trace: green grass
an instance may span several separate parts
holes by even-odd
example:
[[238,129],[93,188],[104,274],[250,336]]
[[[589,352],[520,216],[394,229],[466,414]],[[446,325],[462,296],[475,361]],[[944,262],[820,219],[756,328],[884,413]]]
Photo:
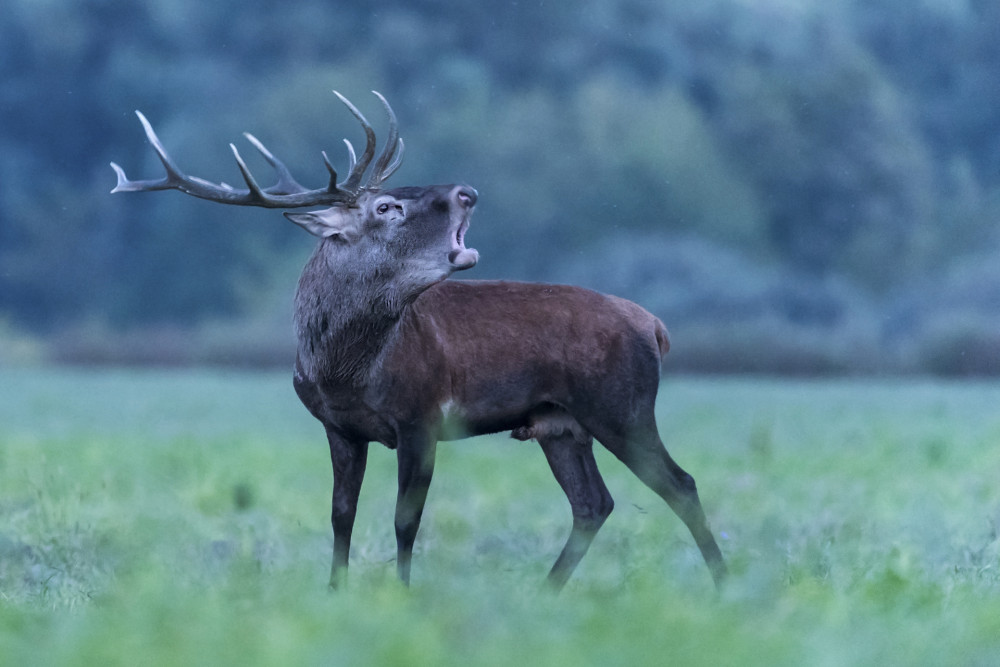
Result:
[[688,534],[663,503],[601,449],[599,461],[618,506],[563,594],[552,598],[539,587],[569,530],[569,510],[537,447],[500,436],[443,444],[415,556],[412,589],[395,583],[393,521],[395,466],[393,452],[373,446],[356,529],[349,586],[336,594],[328,593],[330,469],[321,428],[296,401],[288,375],[235,372],[99,371],[0,369],[0,665],[538,664],[988,665],[1000,659],[1000,383],[946,384],[923,381],[784,381],[753,379],[667,379],[659,401],[661,432],[678,461],[693,474],[734,575],[726,590],[717,595]]

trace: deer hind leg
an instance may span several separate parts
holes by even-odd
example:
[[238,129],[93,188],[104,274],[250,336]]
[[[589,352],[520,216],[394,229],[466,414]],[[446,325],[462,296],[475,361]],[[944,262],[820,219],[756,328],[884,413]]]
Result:
[[572,529],[564,547],[548,575],[548,584],[557,591],[563,587],[589,548],[598,531],[613,510],[614,502],[599,472],[593,453],[593,438],[566,413],[551,412],[547,417],[536,417],[531,426],[514,430],[512,436],[518,439],[537,439],[554,475],[567,497],[571,506],[573,521]]
[[647,427],[630,429],[624,437],[611,433],[601,433],[597,436],[601,443],[617,457],[646,485],[663,498],[689,529],[709,569],[717,588],[721,585],[728,572],[723,556],[711,531],[699,498],[694,478],[686,472],[672,459],[659,437],[654,422]]

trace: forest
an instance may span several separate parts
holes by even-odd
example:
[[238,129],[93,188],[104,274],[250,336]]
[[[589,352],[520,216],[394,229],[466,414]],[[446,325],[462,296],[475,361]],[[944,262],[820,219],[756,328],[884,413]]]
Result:
[[[252,131],[311,188],[326,178],[320,150],[345,169],[344,137],[362,144],[360,127],[331,93],[334,88],[355,101],[383,137],[386,119],[370,90],[383,92],[398,115],[407,157],[390,185],[465,182],[481,193],[468,239],[483,259],[467,276],[576,283],[636,300],[667,322],[675,341],[668,368],[707,373],[1000,375],[1000,4],[984,0],[792,0],[665,2],[661,0],[483,1],[296,2],[159,0],[7,0],[0,26],[0,364],[25,362],[280,365],[292,363],[291,302],[297,275],[314,242],[275,212],[218,206],[173,193],[111,195],[114,160],[133,178],[159,178],[162,170],[133,112],[141,108],[183,170],[215,182],[240,180],[227,143],[253,153],[240,134]],[[252,167],[263,179],[268,167],[256,155]]]

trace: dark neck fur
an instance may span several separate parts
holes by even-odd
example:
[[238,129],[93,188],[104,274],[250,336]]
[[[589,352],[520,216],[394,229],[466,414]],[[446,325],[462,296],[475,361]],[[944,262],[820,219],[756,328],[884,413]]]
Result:
[[298,352],[300,369],[311,379],[352,389],[366,385],[373,369],[378,367],[384,349],[391,338],[406,306],[392,290],[392,281],[379,271],[379,263],[370,257],[360,260],[347,252],[340,252],[335,242],[325,240],[316,250],[303,271],[295,301],[295,324],[299,347]]

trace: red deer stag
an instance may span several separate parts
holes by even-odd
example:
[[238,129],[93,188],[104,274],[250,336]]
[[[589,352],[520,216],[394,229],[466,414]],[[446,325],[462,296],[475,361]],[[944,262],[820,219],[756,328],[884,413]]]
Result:
[[376,93],[389,117],[389,139],[365,179],[377,149],[374,131],[359,109],[336,93],[365,130],[366,147],[358,159],[349,141],[350,169],[342,183],[324,152],[330,183],[313,191],[298,184],[285,166],[251,135],[244,135],[278,174],[275,186],[260,188],[235,147],[231,146],[247,188],[237,189],[183,174],[168,155],[145,116],[136,112],[167,174],[159,180],[130,181],[114,162],[118,183],[112,192],[174,190],[221,203],[278,208],[329,205],[329,209],[284,215],[320,239],[301,276],[295,301],[295,329],[299,341],[293,386],[304,405],[325,426],[333,467],[332,527],[334,536],[331,586],[337,586],[346,574],[352,530],[370,442],[377,441],[398,453],[398,492],[395,516],[398,576],[409,583],[412,551],[432,475],[437,441],[507,431],[518,440],[537,440],[572,508],[573,524],[567,541],[547,578],[557,590],[565,584],[614,506],[591,451],[594,437],[667,502],[688,527],[718,586],[727,570],[700,503],[693,478],[674,462],[659,438],[653,412],[662,358],[669,348],[667,329],[658,319],[634,303],[576,287],[512,282],[445,282],[452,273],[475,266],[479,253],[464,244],[478,192],[465,184],[382,189],[381,185],[400,165],[403,145],[392,108]]

